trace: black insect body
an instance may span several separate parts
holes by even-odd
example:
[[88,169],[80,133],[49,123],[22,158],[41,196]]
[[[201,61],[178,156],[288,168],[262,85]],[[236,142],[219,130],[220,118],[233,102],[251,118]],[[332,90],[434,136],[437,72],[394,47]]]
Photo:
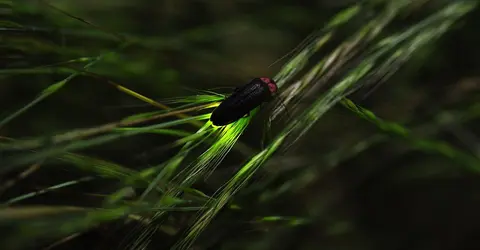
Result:
[[244,86],[238,88],[228,97],[212,112],[210,120],[215,126],[223,126],[234,122],[245,116],[248,116],[251,111],[265,102],[269,101],[274,95],[278,89],[276,84],[271,78],[255,78]]

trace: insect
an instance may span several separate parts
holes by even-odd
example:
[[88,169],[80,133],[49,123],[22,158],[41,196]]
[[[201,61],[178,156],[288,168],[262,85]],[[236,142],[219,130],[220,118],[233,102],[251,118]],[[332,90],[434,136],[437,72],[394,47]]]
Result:
[[244,117],[249,115],[251,111],[265,102],[268,102],[274,96],[278,89],[278,88],[274,80],[270,78],[263,77],[261,78],[255,78],[245,85],[241,87],[236,88],[232,94],[228,97],[212,112],[210,120],[215,126],[223,126],[234,122]]

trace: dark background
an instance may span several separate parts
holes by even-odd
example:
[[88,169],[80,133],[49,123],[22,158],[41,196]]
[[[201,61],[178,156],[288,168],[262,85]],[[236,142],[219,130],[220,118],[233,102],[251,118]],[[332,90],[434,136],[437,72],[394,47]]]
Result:
[[[275,157],[260,172],[252,185],[235,199],[244,208],[239,211],[222,211],[212,225],[199,239],[199,246],[214,249],[479,249],[480,177],[476,174],[465,171],[454,161],[445,157],[412,149],[403,141],[384,134],[374,126],[341,107],[335,107],[300,141],[293,151]],[[286,60],[269,67],[271,63],[286,54],[314,30],[324,25],[331,17],[354,1],[242,1],[128,0],[72,1],[49,1],[54,5],[110,31],[124,34],[139,41],[120,53],[106,58],[93,67],[94,71],[152,98],[159,99],[194,94],[196,90],[239,86],[258,76],[273,76]],[[417,136],[443,140],[476,157],[480,157],[478,106],[480,95],[480,36],[478,32],[480,11],[476,10],[463,19],[443,38],[416,54],[406,66],[366,99],[358,102],[382,118],[403,124],[413,129]],[[36,31],[2,33],[3,44],[2,69],[31,68],[114,50],[118,43],[115,37],[59,13],[45,6],[20,1],[4,17],[26,26],[37,27]],[[59,91],[0,129],[0,135],[17,138],[40,136],[115,121],[130,114],[155,109],[116,90],[102,80],[80,75]],[[88,155],[110,160],[138,170],[163,161],[175,153],[176,148],[158,153],[152,150],[173,140],[167,136],[142,135],[82,151]],[[67,74],[0,74],[0,116],[5,117],[23,106],[49,85],[64,78]],[[115,184],[104,180],[38,196],[21,203],[68,205],[95,204],[99,198],[87,194],[97,192],[107,193],[114,190]],[[83,172],[61,165],[42,168],[1,195],[3,200],[82,176]],[[55,249],[107,249],[120,241],[128,230],[114,223],[93,230]],[[208,182],[198,186],[210,194],[247,158],[243,155],[233,151]],[[391,32],[398,32],[438,9],[445,1],[433,2],[399,18],[387,29]],[[347,153],[353,146],[375,135],[390,138],[350,158]],[[258,135],[263,133],[261,124],[255,122],[240,140],[254,149],[259,149]],[[286,222],[253,222],[264,216],[278,216],[306,218],[310,223],[293,227]],[[161,234],[156,237],[152,249],[164,249],[178,238]],[[445,122],[450,110],[474,117],[466,122]],[[287,191],[271,200],[267,197],[287,185]],[[276,177],[263,188],[257,187],[271,176]],[[331,164],[328,159],[339,159],[339,164]]]

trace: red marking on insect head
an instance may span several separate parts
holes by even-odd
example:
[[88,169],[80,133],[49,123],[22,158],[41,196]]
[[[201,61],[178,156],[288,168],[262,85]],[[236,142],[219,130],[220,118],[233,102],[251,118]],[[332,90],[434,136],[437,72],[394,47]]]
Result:
[[277,92],[278,89],[276,84],[272,79],[264,77],[261,77],[263,78],[259,78],[265,83],[267,83],[269,90],[272,94],[276,92]]
[[271,82],[271,79],[270,78],[262,77],[263,78],[259,78],[264,82],[267,83],[267,84]]
[[272,82],[270,83],[268,83],[268,85],[269,89],[272,94],[276,92],[277,90],[278,89],[276,84]]

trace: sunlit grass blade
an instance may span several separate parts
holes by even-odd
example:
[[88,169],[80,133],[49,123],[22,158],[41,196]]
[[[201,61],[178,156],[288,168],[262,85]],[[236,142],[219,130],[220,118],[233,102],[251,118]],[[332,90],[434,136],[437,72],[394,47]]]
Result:
[[200,156],[197,162],[186,168],[186,171],[182,172],[174,178],[173,182],[177,182],[181,183],[180,186],[188,187],[200,177],[207,177],[221,162],[230,151],[248,125],[250,120],[243,118],[218,130],[217,141]]
[[[228,125],[217,130],[215,135],[216,139],[214,143],[198,158],[198,161],[192,163],[174,177],[171,181],[172,185],[162,197],[158,204],[163,207],[163,206],[174,205],[170,201],[172,197],[176,197],[184,188],[188,188],[201,177],[207,177],[218,165],[233,147],[240,136],[248,125],[251,117],[247,117]],[[159,182],[161,179],[168,180],[178,168],[180,164],[184,159],[187,153],[190,149],[188,145],[186,145],[181,152],[170,161],[161,173],[156,177]],[[142,245],[147,243],[156,230],[156,225],[152,225],[145,228],[141,236],[131,243],[131,247]],[[157,213],[153,218],[159,218],[165,213]],[[208,127],[212,125],[207,124]],[[201,132],[200,129],[197,133]],[[156,183],[155,180],[152,184]]]
[[[178,152],[176,155],[171,158],[165,163],[161,164],[162,168],[157,174],[152,182],[151,182],[149,187],[141,194],[139,201],[145,198],[154,187],[161,183],[167,183],[175,185],[175,183],[171,183],[170,181],[172,177],[178,170],[180,166],[192,149],[194,149],[199,143],[194,144],[194,141],[190,141],[185,144]],[[151,220],[147,223],[139,225],[131,230],[128,237],[123,241],[125,248],[134,249],[140,245],[148,245],[151,238],[159,228],[159,224],[157,224],[157,220],[165,214],[165,211],[155,213]],[[164,193],[156,205],[162,207],[175,205],[171,201],[177,196],[180,191],[189,187],[172,187],[168,192]],[[211,128],[211,124],[208,121],[203,127],[196,131],[197,134],[202,133]],[[134,238],[137,233],[141,232],[138,237]]]
[[241,168],[225,185],[225,186],[220,189],[215,196],[216,199],[206,204],[207,210],[202,213],[196,219],[186,235],[175,245],[171,249],[188,249],[194,241],[210,222],[217,213],[229,202],[230,198],[238,192],[242,188],[258,169],[281,145],[286,137],[277,137],[275,141],[266,149],[256,155]]

